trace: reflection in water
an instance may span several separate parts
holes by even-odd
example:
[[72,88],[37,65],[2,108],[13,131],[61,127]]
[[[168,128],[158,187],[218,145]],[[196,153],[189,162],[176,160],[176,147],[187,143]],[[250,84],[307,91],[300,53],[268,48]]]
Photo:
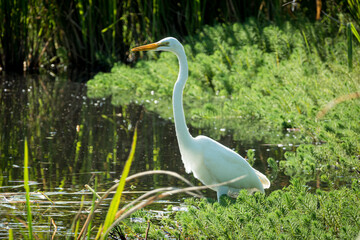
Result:
[[[30,185],[34,226],[36,234],[41,238],[51,236],[50,223],[53,218],[58,228],[57,235],[69,235],[72,220],[79,210],[81,198],[85,194],[85,206],[90,206],[92,195],[83,188],[86,183],[92,186],[96,175],[99,183],[97,189],[100,193],[113,185],[113,181],[119,178],[130,149],[135,124],[139,120],[139,134],[135,157],[130,174],[148,170],[169,170],[179,173],[197,185],[202,185],[190,174],[186,174],[180,158],[173,122],[163,119],[141,106],[133,104],[119,107],[112,106],[109,99],[87,99],[86,94],[86,85],[72,82],[64,78],[52,78],[48,76],[7,76],[0,79],[0,190],[0,238],[7,238],[8,228],[12,228],[15,234],[19,234],[24,228],[21,222],[26,222],[26,215],[24,205],[25,198],[23,184],[23,153],[24,137],[28,138],[30,157]],[[230,131],[217,140],[245,157],[247,149],[255,149],[255,168],[269,176],[272,183],[272,190],[280,188],[287,184],[287,178],[279,174],[276,180],[271,179],[271,171],[268,167],[267,160],[270,156],[277,160],[282,159],[283,153],[291,148],[254,144],[248,145],[234,140]],[[162,175],[155,175],[134,180],[128,184],[127,189],[130,193],[124,195],[125,201],[136,198],[141,191],[167,186],[185,186],[185,184],[174,178]],[[210,135],[213,129],[197,129],[191,128],[190,132],[195,136],[199,134]],[[180,203],[185,195],[177,195],[168,201]],[[216,198],[216,193],[208,189],[206,196]],[[150,206],[159,209],[166,208],[166,204]],[[98,213],[95,221],[103,218],[102,213]]]

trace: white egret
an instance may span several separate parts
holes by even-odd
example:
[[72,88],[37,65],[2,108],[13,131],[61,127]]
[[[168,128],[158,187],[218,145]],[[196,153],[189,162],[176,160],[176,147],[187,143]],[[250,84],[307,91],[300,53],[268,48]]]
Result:
[[168,51],[173,53],[177,56],[179,63],[179,74],[173,90],[173,110],[176,133],[183,162],[187,173],[191,173],[205,185],[211,185],[229,181],[238,177],[243,176],[240,180],[226,185],[212,188],[213,190],[217,191],[217,196],[219,202],[220,196],[226,194],[230,196],[236,196],[241,189],[246,189],[250,192],[257,191],[264,192],[265,189],[270,187],[270,182],[266,176],[250,166],[246,160],[234,151],[208,137],[200,135],[194,138],[190,134],[186,124],[184,113],[182,100],[183,90],[188,77],[188,65],[186,55],[182,44],[175,38],[169,37],[161,40],[155,43],[145,45],[131,49],[133,52],[153,50],[156,51]]

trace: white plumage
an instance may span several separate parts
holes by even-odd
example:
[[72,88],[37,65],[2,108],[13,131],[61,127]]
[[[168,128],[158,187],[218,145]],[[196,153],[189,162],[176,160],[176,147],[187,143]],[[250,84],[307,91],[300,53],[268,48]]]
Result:
[[183,162],[187,173],[192,172],[196,178],[206,185],[211,185],[229,181],[239,177],[244,176],[240,180],[223,186],[211,188],[217,192],[218,202],[221,195],[226,194],[230,196],[236,196],[241,189],[246,189],[250,192],[257,191],[264,192],[265,189],[270,187],[270,182],[266,176],[250,166],[248,162],[238,154],[232,150],[210,138],[201,135],[194,138],[189,133],[185,120],[182,101],[183,89],[188,77],[188,65],[184,49],[180,42],[174,38],[171,37],[160,40],[159,42],[133,48],[132,51],[144,51],[148,50],[163,51],[170,51],[177,55],[179,62],[179,74],[176,82],[174,86],[173,97],[173,109],[176,133]]

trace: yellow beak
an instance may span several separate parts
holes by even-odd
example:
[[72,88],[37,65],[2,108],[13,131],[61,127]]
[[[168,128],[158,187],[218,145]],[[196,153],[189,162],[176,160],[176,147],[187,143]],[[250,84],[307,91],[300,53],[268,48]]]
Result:
[[132,52],[143,51],[153,50],[159,47],[160,45],[157,43],[152,43],[150,44],[149,44],[133,48],[134,49],[131,49]]

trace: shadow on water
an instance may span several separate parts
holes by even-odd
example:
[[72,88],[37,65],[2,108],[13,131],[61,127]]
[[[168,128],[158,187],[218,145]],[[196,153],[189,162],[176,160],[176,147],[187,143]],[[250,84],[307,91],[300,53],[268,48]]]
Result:
[[[25,199],[23,184],[23,156],[24,137],[28,139],[30,156],[29,171],[34,230],[39,237],[49,237],[51,230],[51,219],[53,219],[58,227],[57,236],[70,235],[71,221],[78,212],[82,196],[85,195],[85,208],[91,204],[92,194],[84,188],[85,184],[94,185],[94,176],[98,177],[98,192],[104,192],[118,179],[129,153],[135,124],[139,121],[138,142],[135,157],[130,174],[148,170],[168,170],[176,172],[187,178],[196,185],[202,185],[190,174],[186,174],[180,157],[173,123],[160,117],[141,106],[133,104],[117,107],[110,104],[110,99],[93,100],[86,97],[86,84],[72,82],[64,78],[52,77],[42,75],[21,77],[13,76],[1,77],[0,96],[0,238],[7,238],[9,227],[16,233],[23,231],[26,222]],[[231,132],[229,131],[217,140],[244,156],[249,148],[255,150],[255,168],[269,176],[272,183],[271,191],[288,185],[288,178],[280,173],[276,177],[268,166],[267,159],[271,157],[280,161],[285,151],[294,150],[292,146],[281,146],[258,143],[248,144],[233,140]],[[155,175],[132,181],[126,188],[125,202],[135,198],[143,191],[166,186],[186,186],[182,182],[169,176]],[[152,205],[153,209],[165,209],[168,204],[179,204],[186,195],[176,195],[167,201]],[[203,134],[209,136],[214,129],[200,129],[190,128],[193,135]],[[216,198],[216,193],[210,190],[204,192],[207,197]],[[103,214],[99,213],[96,220],[103,219]],[[85,209],[83,215],[87,214]]]

